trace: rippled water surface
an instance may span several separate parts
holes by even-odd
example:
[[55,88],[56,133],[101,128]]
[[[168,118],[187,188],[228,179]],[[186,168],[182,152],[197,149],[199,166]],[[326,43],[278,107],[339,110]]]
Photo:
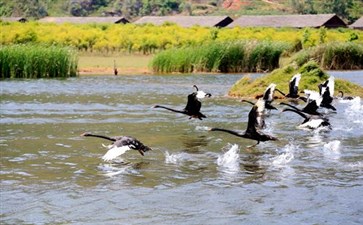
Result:
[[[208,132],[209,128],[218,127],[244,131],[247,124],[247,114],[252,106],[226,97],[229,87],[243,75],[172,75],[168,76],[107,76],[85,77],[63,80],[29,80],[1,81],[0,119],[1,179],[1,224],[244,224],[363,224],[363,108],[361,99],[357,98],[352,101],[335,100],[337,113],[327,112],[333,129],[327,132],[310,131],[295,129],[303,119],[292,113],[271,112],[266,121],[268,126],[265,132],[278,137],[280,141],[263,143],[253,148],[247,148],[256,142],[217,132]],[[106,150],[101,144],[109,144],[106,140],[79,136],[85,131],[112,136],[127,135],[136,137],[154,149],[143,157],[136,151],[129,151],[113,163],[104,163],[101,158]],[[212,93],[212,98],[203,100],[202,112],[209,118],[199,121],[161,109],[152,109],[153,105],[160,104],[181,110],[185,106],[187,94],[193,91],[192,84],[197,84],[202,90]],[[331,73],[363,85],[363,71]]]

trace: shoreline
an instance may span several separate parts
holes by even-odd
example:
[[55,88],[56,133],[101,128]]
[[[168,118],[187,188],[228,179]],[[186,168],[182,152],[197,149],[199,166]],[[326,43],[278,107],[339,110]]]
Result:
[[[114,70],[113,68],[105,67],[90,67],[86,68],[82,68],[78,69],[78,72],[80,76],[99,75],[114,75]],[[118,68],[118,75],[150,75],[154,73],[147,68]]]
[[[78,69],[78,74],[81,76],[104,75],[114,75],[114,69],[110,67],[84,67],[86,68],[82,68]],[[156,74],[151,71],[151,70],[147,68],[142,68],[128,67],[126,68],[118,68],[118,75],[152,75]],[[228,73],[217,73],[209,72],[211,73],[203,72],[198,72],[194,73],[168,73],[165,75],[170,74],[181,74],[179,75],[188,74],[200,74],[204,75],[209,74],[230,74]],[[335,72],[340,72],[359,71],[363,71],[363,69],[359,69],[357,70],[327,70],[328,73],[330,71]],[[244,72],[242,73],[229,73],[232,74],[258,74],[258,72]],[[265,73],[261,72],[261,74],[268,74],[270,73]]]

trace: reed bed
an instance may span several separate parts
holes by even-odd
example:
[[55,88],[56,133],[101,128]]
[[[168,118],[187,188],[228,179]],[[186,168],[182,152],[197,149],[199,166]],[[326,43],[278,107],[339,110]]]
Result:
[[10,78],[64,78],[77,76],[77,53],[73,49],[66,47],[35,45],[26,45],[20,44],[18,45],[14,45],[0,46],[0,67],[1,79]]
[[274,69],[279,67],[279,60],[282,53],[291,49],[291,44],[282,42],[260,41],[238,41],[234,42],[210,42],[206,44],[198,46],[193,46],[181,48],[166,50],[156,55],[151,62],[151,66],[154,72],[159,73],[168,73],[177,72],[181,73],[204,72],[218,72],[227,73],[250,72],[272,71]]
[[351,42],[333,42],[325,44],[319,46],[303,50],[299,52],[294,56],[292,58],[293,61],[297,62],[298,65],[301,65],[312,59],[313,59],[323,68],[329,70],[346,70],[363,69],[363,45],[359,43]]

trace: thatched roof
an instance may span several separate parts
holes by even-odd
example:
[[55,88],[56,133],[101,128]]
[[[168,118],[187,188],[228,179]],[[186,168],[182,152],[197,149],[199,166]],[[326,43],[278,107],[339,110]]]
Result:
[[337,15],[333,14],[317,14],[315,15],[277,15],[255,16],[242,16],[233,21],[228,27],[238,27],[236,26],[243,27],[291,27],[298,28],[309,27],[313,27],[317,28],[322,26],[331,28],[340,27],[345,27],[347,26],[344,21],[340,19]]
[[26,18],[22,17],[1,17],[2,22],[3,21],[10,22],[27,22],[28,20]]
[[41,19],[40,18],[39,22],[59,23],[74,23],[78,24],[95,23],[120,23],[124,24],[129,23],[129,21],[123,17],[45,17]]
[[134,22],[134,24],[146,24],[148,23],[156,25],[161,25],[167,22],[174,23],[182,27],[191,27],[196,25],[204,27],[224,27],[231,23],[233,21],[230,17],[226,16],[145,16]]
[[361,17],[352,24],[350,26],[351,28],[356,29],[363,29],[363,16]]

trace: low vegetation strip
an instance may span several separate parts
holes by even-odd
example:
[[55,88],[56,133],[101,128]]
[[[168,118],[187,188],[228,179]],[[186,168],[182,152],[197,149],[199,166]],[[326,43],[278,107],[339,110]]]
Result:
[[77,76],[77,52],[70,48],[54,46],[32,45],[24,45],[21,44],[17,45],[0,46],[0,67],[1,79],[10,78],[64,78]]
[[234,42],[211,42],[198,46],[193,46],[167,50],[155,55],[151,63],[152,68],[155,73],[168,73],[177,72],[181,73],[202,72],[220,72],[224,73],[241,72],[247,72],[271,71],[279,66],[279,60],[282,53],[290,49],[292,45],[282,42],[258,41],[236,41]]

